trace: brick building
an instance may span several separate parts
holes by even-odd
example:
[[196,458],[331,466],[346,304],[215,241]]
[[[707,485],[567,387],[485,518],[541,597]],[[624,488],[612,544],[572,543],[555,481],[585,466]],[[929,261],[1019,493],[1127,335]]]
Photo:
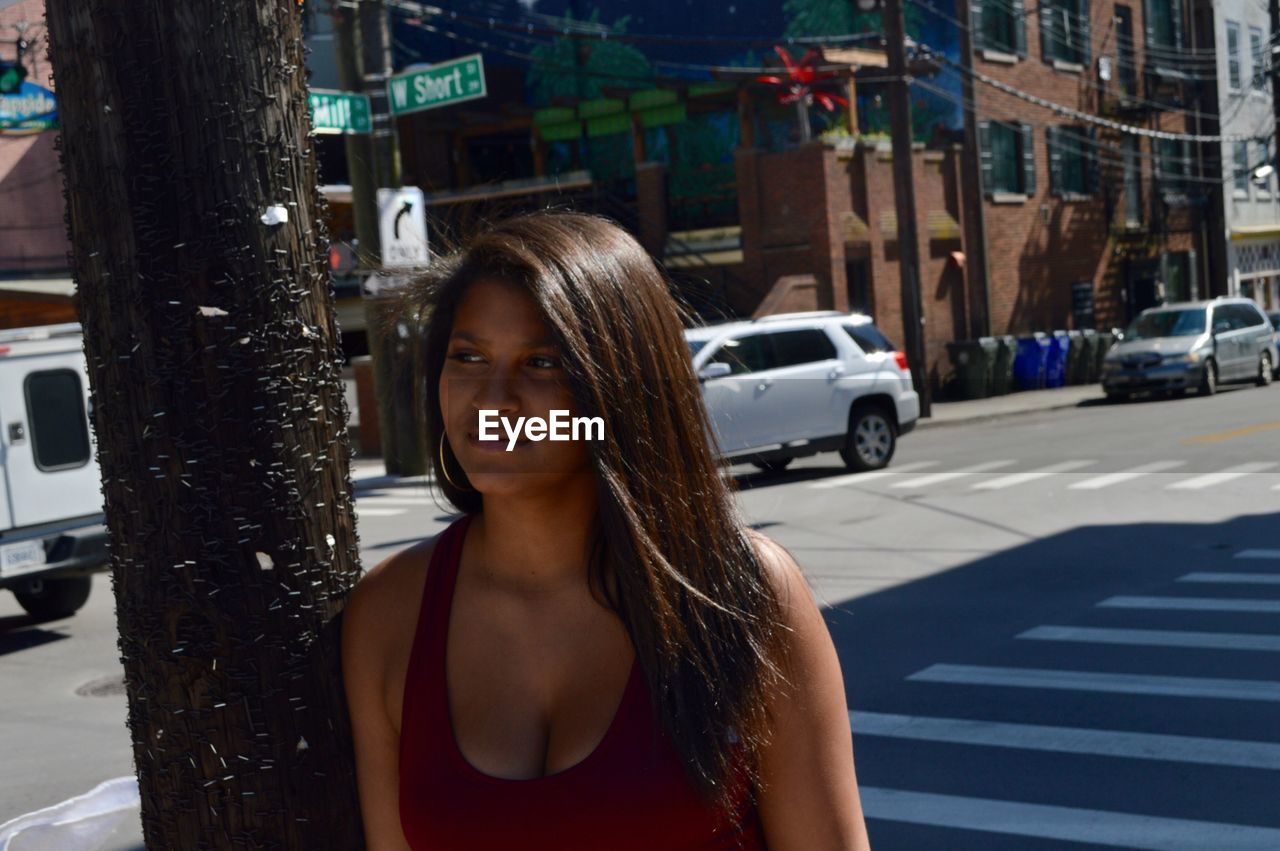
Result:
[[[1124,325],[1139,310],[1158,302],[1225,293],[1224,282],[1208,276],[1204,246],[1209,194],[1191,142],[1115,130],[1084,115],[1154,131],[1182,134],[1196,132],[1184,110],[1192,102],[1192,80],[1179,56],[1190,44],[1181,0],[1144,0],[1135,4],[1108,0],[1044,0],[1033,10],[1018,0],[960,0],[960,17],[971,22],[961,61],[967,96],[974,108],[965,114],[970,153],[966,196],[980,199],[968,221],[966,243],[974,247],[974,279],[987,282],[980,298],[992,333],[1021,333],[1052,328]],[[1050,103],[1076,110],[1078,115],[1049,107]]]

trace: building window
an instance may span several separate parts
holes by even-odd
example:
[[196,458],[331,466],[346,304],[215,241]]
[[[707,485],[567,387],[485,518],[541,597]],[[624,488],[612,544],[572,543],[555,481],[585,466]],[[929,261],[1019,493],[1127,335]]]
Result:
[[1156,139],[1155,145],[1157,176],[1161,193],[1168,195],[1185,195],[1189,188],[1190,166],[1189,143],[1183,140]]
[[1258,27],[1249,27],[1250,52],[1252,67],[1252,86],[1256,89],[1265,89],[1267,85],[1268,72],[1266,52],[1263,43],[1263,31]]
[[1233,195],[1242,198],[1247,198],[1249,194],[1249,169],[1248,142],[1238,141],[1232,144],[1233,176]]
[[1093,194],[1096,190],[1096,162],[1093,131],[1092,127],[1062,126],[1046,128],[1046,136],[1049,156],[1051,192],[1060,196],[1080,196]]
[[978,124],[981,155],[983,186],[986,193],[1006,193],[1030,196],[1036,192],[1033,136],[1031,125],[981,120]]
[[1117,61],[1120,89],[1123,94],[1131,96],[1137,92],[1137,68],[1132,11],[1128,6],[1116,5],[1115,10],[1117,49]]
[[1126,225],[1132,227],[1140,227],[1143,221],[1143,212],[1140,140],[1134,136],[1126,136],[1124,144],[1124,171],[1125,217]]
[[1182,29],[1180,4],[1172,0],[1145,0],[1145,17],[1146,39],[1148,46],[1173,50],[1181,49]]
[[1050,62],[1056,60],[1069,63],[1084,64],[1089,61],[1089,17],[1088,0],[1043,0],[1040,9],[1042,56],[1045,61]]
[[1226,26],[1228,81],[1230,89],[1240,89],[1242,77],[1240,55],[1240,32],[1239,23],[1227,21]]
[[974,48],[997,51],[1025,57],[1027,51],[1025,27],[1026,13],[1023,0],[970,0],[971,30],[974,35]]

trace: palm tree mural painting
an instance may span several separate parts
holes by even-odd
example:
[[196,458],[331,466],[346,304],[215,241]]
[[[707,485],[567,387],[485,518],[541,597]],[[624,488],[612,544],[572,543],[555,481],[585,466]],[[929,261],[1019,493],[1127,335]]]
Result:
[[780,104],[795,103],[801,143],[811,141],[812,134],[809,117],[809,109],[815,101],[829,111],[834,111],[837,105],[848,107],[849,101],[842,95],[822,90],[819,86],[838,77],[836,72],[821,70],[818,65],[820,54],[812,49],[808,50],[799,62],[795,61],[784,47],[776,46],[775,51],[784,64],[786,75],[760,75],[755,78],[757,82],[773,85],[780,88],[777,99]]

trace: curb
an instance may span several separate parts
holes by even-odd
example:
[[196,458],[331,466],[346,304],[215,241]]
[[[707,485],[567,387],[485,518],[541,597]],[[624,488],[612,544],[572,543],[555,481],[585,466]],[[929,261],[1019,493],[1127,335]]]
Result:
[[357,495],[371,490],[420,486],[424,487],[434,482],[433,478],[428,475],[411,476],[407,477],[392,475],[383,475],[379,476],[371,476],[357,479],[353,477],[352,482],[352,490]]
[[[945,419],[922,418],[917,421],[916,430],[923,430],[944,427],[954,425],[962,425],[983,422],[1015,416],[1080,407],[1082,402],[1092,399],[1094,397],[1085,397],[1038,407],[977,414]],[[1106,397],[1098,396],[1097,401],[1101,402]]]

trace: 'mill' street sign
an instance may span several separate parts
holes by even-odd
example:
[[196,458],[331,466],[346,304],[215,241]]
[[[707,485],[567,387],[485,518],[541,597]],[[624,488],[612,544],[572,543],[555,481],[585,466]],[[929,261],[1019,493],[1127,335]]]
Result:
[[319,89],[312,89],[307,93],[314,131],[319,134],[364,133],[371,133],[370,102],[367,95],[357,93]]
[[399,74],[388,79],[388,91],[391,114],[398,115],[449,105],[486,96],[487,91],[481,54],[474,54],[468,56]]

